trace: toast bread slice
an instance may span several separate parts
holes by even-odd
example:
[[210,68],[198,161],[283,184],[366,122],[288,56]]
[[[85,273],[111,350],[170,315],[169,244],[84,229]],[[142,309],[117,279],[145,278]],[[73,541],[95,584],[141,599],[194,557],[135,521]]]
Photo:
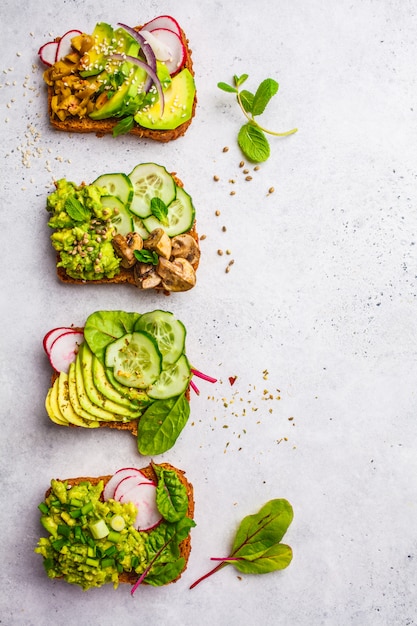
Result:
[[[69,116],[63,121],[59,120],[53,113],[51,104],[53,95],[53,91],[52,87],[48,86],[48,97],[47,102],[50,124],[57,130],[76,133],[95,133],[97,137],[102,137],[113,132],[113,129],[120,120],[117,118],[109,118],[102,120],[93,120],[88,117],[81,118],[73,116]],[[135,123],[135,126],[127,133],[143,139],[149,139],[160,142],[166,143],[183,136],[191,124],[195,114],[197,103],[197,94],[195,94],[192,110],[192,114],[190,118],[176,128],[171,130],[155,130],[142,127]],[[192,52],[189,46],[189,41],[181,28],[181,39],[185,52],[185,62],[183,67],[188,69],[194,77],[192,57]],[[134,30],[140,30],[142,26],[137,26]],[[59,42],[60,38],[56,38],[55,41]]]
[[[177,475],[180,481],[185,487],[187,492],[188,502],[187,517],[193,519],[195,506],[193,486],[187,479],[184,471],[173,466],[167,463],[159,463],[158,465],[163,468],[169,470],[174,471]],[[101,479],[105,485],[113,475],[106,475],[97,477],[79,477],[62,479],[58,478],[56,479],[62,482],[65,481],[72,486],[87,481],[96,486]],[[191,539],[190,534],[180,543],[180,556],[185,559],[185,563],[184,568],[178,577],[168,583],[169,584],[177,581],[185,570],[187,566],[191,550]],[[133,585],[137,581],[138,575],[133,572],[123,572],[119,577],[119,582]],[[157,478],[152,465],[139,469],[146,477],[156,482]],[[45,494],[45,498],[51,493],[49,488]]]
[[[128,284],[137,287],[137,285],[134,274],[134,268],[124,268],[120,265],[120,272],[112,278],[103,278],[95,280],[86,280],[74,278],[68,275],[63,267],[57,267],[57,275],[60,281],[69,284],[78,284],[82,285],[89,284]],[[195,241],[199,248],[199,236],[197,231],[196,222],[195,220],[192,228],[184,234],[190,235]],[[175,172],[171,172],[171,175],[179,187],[183,187],[184,186],[182,181]],[[169,294],[162,285],[158,285],[148,290],[150,291],[157,291]],[[199,258],[190,263],[196,272],[199,264]],[[57,265],[60,260],[59,252],[57,255]]]

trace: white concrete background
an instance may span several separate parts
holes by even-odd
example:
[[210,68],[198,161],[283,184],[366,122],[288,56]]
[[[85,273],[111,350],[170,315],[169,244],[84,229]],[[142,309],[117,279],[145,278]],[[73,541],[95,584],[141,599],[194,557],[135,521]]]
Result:
[[[412,0],[285,0],[229,1],[208,3],[57,0],[53,3],[3,0],[0,88],[2,232],[0,392],[2,419],[1,589],[0,622],[6,625],[108,626],[117,624],[333,626],[416,625],[417,539],[416,346],[417,6]],[[98,589],[87,593],[58,581],[48,581],[34,547],[41,531],[37,506],[52,477],[109,473],[126,464],[147,465],[136,453],[134,439],[124,433],[71,431],[53,425],[47,419],[43,405],[50,374],[41,341],[49,327],[82,322],[96,309],[150,310],[162,306],[176,313],[188,327],[188,353],[195,365],[220,379],[217,385],[200,384],[201,395],[192,397],[192,417],[175,448],[160,458],[185,469],[195,488],[197,521],[189,567],[178,584],[159,589],[142,587],[132,599],[126,587]],[[89,182],[103,172],[131,170],[138,162],[153,160],[178,173],[197,206],[203,254],[196,290],[168,298],[117,287],[66,287],[56,281],[44,202],[57,177]],[[73,27],[91,31],[96,21],[141,23],[163,12],[175,15],[188,35],[193,52],[199,98],[196,117],[186,137],[165,146],[128,137],[73,136],[51,130],[46,119],[45,92],[36,53],[41,44]],[[190,592],[189,585],[211,567],[210,557],[226,554],[239,521],[272,497],[285,497],[294,505],[295,519],[285,538],[295,551],[292,565],[281,573],[241,577],[230,566]],[[217,89],[216,84],[246,71],[250,90],[269,75],[281,85],[262,120],[276,130],[298,127],[300,132],[286,140],[271,139],[272,158],[246,183],[238,166],[241,157],[235,138],[243,119],[232,97]],[[218,256],[217,249],[230,249],[231,256]],[[224,268],[231,257],[235,262],[228,274]],[[232,388],[228,376],[238,376]]]

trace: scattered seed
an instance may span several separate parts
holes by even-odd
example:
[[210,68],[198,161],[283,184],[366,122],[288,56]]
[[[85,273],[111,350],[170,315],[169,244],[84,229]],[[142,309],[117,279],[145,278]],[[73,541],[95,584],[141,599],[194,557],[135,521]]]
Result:
[[206,235],[204,234],[203,233],[200,237],[200,241],[203,240],[207,239],[206,238]]
[[231,191],[230,194],[230,195],[234,195],[237,193],[235,191]]
[[242,168],[244,165],[244,161],[242,161],[239,163],[239,167]]
[[244,169],[243,172],[244,174],[248,174],[249,172],[249,170],[248,169]]
[[223,250],[219,249],[218,248],[217,253],[220,257],[221,256],[223,255]]
[[247,181],[251,181],[252,180],[252,176],[249,176],[249,175],[245,177],[246,182]]
[[230,255],[231,254],[231,250],[229,249],[227,249],[226,252],[227,255]]
[[229,183],[234,184],[236,181],[233,179],[229,179]]
[[224,154],[226,152],[228,152],[229,148],[230,147],[225,146],[223,149]]
[[215,213],[216,216],[220,216],[220,211],[218,210],[216,210]]
[[223,232],[226,232],[227,229],[226,226],[223,226],[222,229]]
[[258,166],[257,164],[254,168],[254,171],[258,171],[260,168],[259,164]]
[[275,190],[274,187],[270,187],[268,191],[269,195],[270,194],[274,193]]
[[217,182],[219,181],[219,177],[216,175],[214,175],[213,178],[213,180]]

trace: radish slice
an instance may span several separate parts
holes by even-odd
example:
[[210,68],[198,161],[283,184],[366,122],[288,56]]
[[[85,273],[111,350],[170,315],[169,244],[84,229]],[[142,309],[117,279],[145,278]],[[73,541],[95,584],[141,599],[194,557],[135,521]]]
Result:
[[46,43],[38,50],[38,54],[41,60],[44,64],[48,66],[52,66],[56,62],[56,58],[58,47],[58,42],[52,41]]
[[52,345],[55,340],[61,335],[70,332],[79,332],[70,327],[57,327],[47,332],[43,340],[43,347],[45,351],[49,356]]
[[138,486],[138,484],[154,484],[153,482],[140,474],[134,476],[133,474],[120,480],[116,487],[115,487],[113,499],[122,502],[126,502],[130,501],[129,494],[130,491]]
[[125,497],[120,499],[120,502],[132,502],[136,507],[138,511],[134,524],[137,530],[150,530],[159,524],[162,519],[162,517],[156,505],[156,485],[148,483],[140,483],[129,490]]
[[165,28],[157,28],[150,32],[146,30],[142,30],[143,35],[151,46],[157,59],[164,62],[170,74],[173,75],[182,67],[185,61],[185,49],[180,37],[180,36],[172,31]]
[[68,373],[70,363],[74,362],[80,345],[84,341],[84,337],[83,333],[70,331],[72,332],[67,332],[58,336],[52,344],[49,354],[49,358],[52,366],[56,371]]
[[181,37],[181,29],[177,21],[171,16],[164,15],[155,18],[150,21],[142,27],[142,30],[145,29],[150,32],[156,29],[163,28],[171,31]]
[[130,468],[122,468],[117,471],[106,484],[103,491],[104,500],[115,499],[115,491],[120,482],[129,477],[136,477],[137,481],[140,480],[152,482],[138,469],[128,467]]
[[67,32],[63,35],[58,43],[57,51],[56,56],[56,61],[60,60],[73,51],[71,44],[71,40],[76,36],[81,34],[81,31],[73,29]]

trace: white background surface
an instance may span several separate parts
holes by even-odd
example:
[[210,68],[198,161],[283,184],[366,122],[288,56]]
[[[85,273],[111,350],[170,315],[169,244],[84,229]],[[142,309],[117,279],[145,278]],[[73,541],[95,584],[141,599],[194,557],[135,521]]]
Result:
[[[1,151],[1,392],[2,431],[1,578],[0,623],[10,626],[147,624],[178,625],[416,625],[417,539],[416,349],[417,7],[413,1],[305,0],[218,2],[122,2],[2,0]],[[150,459],[138,457],[134,438],[126,433],[70,430],[49,423],[43,405],[50,374],[41,339],[52,326],[83,323],[89,313],[100,308],[144,311],[162,307],[173,311],[188,327],[187,351],[194,365],[219,379],[217,385],[200,384],[201,395],[191,398],[192,417],[175,448],[158,459],[185,469],[195,488],[197,525],[192,534],[193,549],[188,568],[178,583],[161,589],[142,587],[132,599],[126,586],[84,592],[62,582],[48,580],[33,549],[41,532],[37,507],[52,477],[107,474],[126,464],[146,465]],[[56,178],[66,177],[80,184],[112,170],[127,172],[142,161],[155,161],[178,173],[196,206],[203,253],[195,290],[167,298],[122,287],[66,287],[56,280],[44,202]],[[198,96],[197,116],[185,137],[165,146],[128,137],[73,136],[50,129],[46,116],[45,93],[36,51],[46,41],[74,27],[91,32],[96,22],[139,24],[165,12],[174,15],[183,26],[193,50]],[[189,585],[212,566],[210,556],[225,556],[240,520],[274,497],[286,497],[294,506],[295,518],[285,538],[295,551],[292,565],[281,573],[241,577],[229,566],[190,592]],[[253,90],[264,77],[276,78],[281,87],[261,121],[276,131],[298,126],[299,132],[286,140],[271,139],[272,156],[247,183],[238,165],[242,157],[234,140],[243,119],[232,97],[217,89],[216,83],[248,72],[247,88]],[[230,250],[231,256],[218,256],[217,249]],[[226,263],[233,258],[234,266],[225,274]],[[232,388],[228,376],[238,376]]]

